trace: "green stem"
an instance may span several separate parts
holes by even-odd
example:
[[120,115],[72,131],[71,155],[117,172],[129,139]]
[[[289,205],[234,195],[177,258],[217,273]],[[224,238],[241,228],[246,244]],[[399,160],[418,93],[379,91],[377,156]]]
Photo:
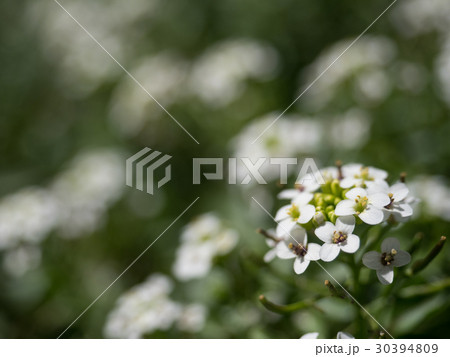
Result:
[[263,306],[270,311],[281,314],[286,314],[301,310],[306,309],[311,307],[317,310],[322,311],[320,308],[315,305],[316,299],[312,300],[305,300],[290,304],[286,305],[280,305],[272,302],[267,299],[264,295],[260,295],[259,299]]

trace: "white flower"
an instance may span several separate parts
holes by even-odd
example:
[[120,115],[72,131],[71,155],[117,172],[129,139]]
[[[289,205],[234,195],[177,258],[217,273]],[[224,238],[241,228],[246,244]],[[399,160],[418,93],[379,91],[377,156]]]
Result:
[[179,330],[193,333],[201,331],[204,327],[208,311],[206,307],[200,304],[191,304],[184,307],[183,308],[180,316],[177,322],[177,326]]
[[[313,333],[308,333],[303,335],[300,339],[317,339],[319,335],[319,333],[315,332],[311,332]],[[354,339],[354,338],[351,334],[344,332],[338,332],[337,337],[337,339]]]
[[351,334],[344,332],[338,332],[337,337],[337,339],[354,339],[354,338]]
[[313,333],[309,333],[302,335],[300,339],[317,339],[319,335],[319,333],[315,332],[311,332]]
[[400,242],[395,238],[387,238],[382,242],[381,249],[381,253],[374,251],[367,252],[362,259],[364,265],[369,268],[376,270],[379,281],[385,285],[391,284],[394,276],[393,267],[400,267],[410,263],[411,257],[409,253],[400,249]]
[[377,181],[376,182],[385,180],[387,177],[387,172],[383,170],[372,167],[366,167],[360,164],[350,164],[342,166],[342,171],[344,178],[340,182],[340,186],[343,188],[349,188],[354,186],[356,187],[360,187],[364,186],[366,182],[371,181]]
[[195,220],[184,227],[181,237],[181,244],[177,250],[175,262],[173,266],[173,273],[180,280],[184,281],[205,276],[210,270],[212,266],[212,261],[215,256],[228,254],[236,245],[238,241],[238,235],[236,231],[226,228],[223,223],[218,217],[211,213],[206,213],[196,218]]
[[327,262],[334,260],[339,254],[341,250],[347,253],[353,253],[357,251],[360,244],[360,238],[352,233],[355,226],[355,218],[352,216],[345,216],[337,219],[335,225],[330,222],[326,222],[323,226],[318,227],[315,231],[316,236],[324,242],[320,250],[320,259]]
[[347,199],[338,203],[335,210],[335,215],[340,216],[357,215],[362,221],[368,224],[373,225],[379,224],[383,221],[384,215],[382,211],[382,208],[391,202],[388,195],[384,193],[376,193],[368,194],[366,190],[362,188],[354,188],[349,191],[346,194]]
[[104,329],[105,336],[109,338],[139,338],[147,333],[151,333],[157,330],[168,330],[176,320],[180,317],[182,306],[169,298],[169,295],[173,288],[172,281],[164,275],[158,274],[154,274],[148,278],[145,282],[134,287],[122,295],[118,300],[114,309],[108,316]]
[[383,208],[384,220],[387,220],[391,218],[398,222],[404,221],[413,215],[413,210],[411,205],[407,203],[407,198],[409,191],[407,187],[404,183],[399,182],[391,186],[389,186],[385,181],[378,182],[367,182],[367,188],[368,193],[382,193],[387,194],[391,202]]
[[276,256],[276,246],[288,236],[288,234],[278,237],[273,229],[269,229],[264,235],[271,238],[266,238],[266,244],[271,248],[264,256],[264,261],[267,263],[273,260]]
[[297,223],[302,224],[309,222],[315,213],[315,207],[309,203],[314,196],[310,193],[304,193],[296,197],[293,201],[291,205],[286,205],[280,208],[275,216],[275,220],[279,223],[277,229],[277,235],[286,235],[286,232],[290,232]]
[[302,274],[306,269],[311,261],[315,261],[320,259],[319,250],[320,252],[320,245],[313,243],[307,244],[307,237],[305,229],[299,226],[297,226],[290,231],[290,237],[276,246],[277,256],[281,259],[294,259],[294,271],[298,274]]
[[188,243],[180,246],[176,253],[176,259],[173,268],[173,273],[178,280],[185,281],[205,276],[206,276],[212,267],[212,260],[214,256],[214,251],[211,244],[204,244],[200,245],[196,244],[189,245]]
[[296,200],[297,198],[305,193],[310,193],[315,191],[321,186],[314,180],[304,180],[304,183],[295,185],[296,187],[292,189],[286,189],[280,192],[277,197],[279,199],[283,199]]

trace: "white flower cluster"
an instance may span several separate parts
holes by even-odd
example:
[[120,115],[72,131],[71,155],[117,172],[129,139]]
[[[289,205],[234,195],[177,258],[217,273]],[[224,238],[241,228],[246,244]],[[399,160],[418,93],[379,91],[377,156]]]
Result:
[[[386,97],[390,92],[392,85],[389,76],[384,69],[396,57],[397,51],[396,45],[386,37],[364,36],[352,46],[351,54],[340,57],[354,39],[343,40],[333,45],[322,53],[306,70],[301,82],[308,85],[312,82],[332,63],[339,58],[321,79],[303,95],[302,101],[316,110],[323,108],[333,99],[342,84],[349,80],[353,80],[355,100],[363,105],[377,103]],[[305,88],[300,88],[298,92],[302,92]]]
[[[350,334],[345,332],[338,332],[336,339],[353,339],[355,338]],[[319,333],[315,332],[311,332],[313,333],[308,333],[301,336],[301,339],[317,339],[319,335]]]
[[[254,144],[253,142],[268,126],[272,124],[279,114],[275,113],[270,113],[254,120],[233,139],[232,148],[236,158],[248,158],[254,163],[261,158],[294,157],[315,153],[326,145],[330,145],[329,150],[338,149],[350,150],[358,148],[366,142],[370,128],[370,119],[365,111],[354,108],[341,115],[334,117],[329,120],[322,118],[315,118],[298,115],[284,115],[282,120],[278,120],[266,134],[262,135]],[[269,159],[258,169],[265,180],[272,181],[279,178],[279,168],[275,165],[270,165]],[[237,177],[240,183],[248,175],[248,171],[243,165],[237,165]],[[287,170],[294,170],[294,165],[290,165]],[[349,140],[342,141],[343,134]]]
[[[91,93],[102,84],[122,74],[120,69],[76,23],[71,19],[67,13],[54,2],[39,3],[31,2],[26,9],[26,24],[42,38],[41,43],[43,54],[61,69],[56,77],[64,91],[70,90],[70,95],[85,96]],[[83,3],[73,0],[61,2],[69,13],[83,25],[119,62],[124,63],[139,47],[135,42],[142,39],[129,31],[132,25],[147,18],[152,15],[160,0],[136,0],[126,3],[120,0],[113,0],[106,2],[95,0]]]
[[238,97],[245,88],[245,80],[250,79],[265,80],[273,77],[277,68],[278,62],[278,53],[271,47],[252,40],[244,39],[237,40],[231,40],[220,43],[210,48],[194,63],[190,77],[190,89],[195,94],[204,102],[210,106],[219,107],[225,106]]
[[[223,107],[235,100],[245,89],[249,79],[261,81],[271,79],[276,70],[278,62],[278,55],[275,49],[267,45],[251,39],[235,39],[221,42],[208,49],[192,62],[173,52],[165,51],[146,57],[130,68],[130,72],[134,75],[148,92],[166,108],[179,100],[197,98],[203,103],[211,107]],[[157,119],[164,113],[153,99],[129,77],[124,76],[115,91],[111,100],[110,119],[113,125],[122,133],[127,136],[135,135],[148,121]]]
[[402,34],[409,37],[433,31],[437,31],[444,34],[447,33],[450,26],[450,3],[446,0],[410,0],[410,1],[399,3],[392,13],[394,23]]
[[207,313],[206,307],[198,304],[186,305],[171,300],[169,296],[173,289],[173,282],[167,277],[160,274],[152,274],[145,282],[134,287],[120,297],[114,310],[109,314],[104,329],[105,336],[109,338],[140,338],[146,334],[159,330],[167,330],[172,327],[175,322],[179,330],[191,332],[197,332],[203,328]]
[[184,281],[205,276],[210,271],[214,257],[227,254],[234,248],[238,241],[238,235],[236,231],[225,227],[219,218],[211,213],[207,213],[200,216],[184,228],[181,237],[181,244],[176,253],[176,259],[173,268],[173,273],[177,279]]
[[416,206],[419,209],[423,208],[423,213],[427,216],[437,217],[450,222],[450,187],[446,178],[439,176],[419,176],[409,183],[411,190],[421,204]]
[[[320,185],[309,177],[297,184],[296,188],[282,191],[278,197],[282,199],[290,199],[291,203],[280,208],[274,218],[278,224],[274,234],[266,233],[271,250],[266,255],[265,260],[269,261],[276,256],[281,259],[294,259],[294,269],[297,274],[303,273],[311,261],[321,260],[328,262],[337,258],[341,251],[347,253],[354,253],[360,248],[360,239],[354,232],[356,224],[376,225],[385,222],[392,224],[406,221],[412,216],[413,210],[410,204],[413,200],[409,195],[409,190],[403,182],[397,182],[391,186],[386,182],[387,172],[373,167],[366,167],[360,164],[350,164],[342,166],[326,168],[320,171],[325,183]],[[377,265],[370,260],[367,266],[377,270],[380,279],[383,283],[392,282],[392,267],[406,264],[405,255],[400,251],[397,243],[388,242],[382,246],[384,260],[380,258]],[[314,231],[314,235],[324,244],[308,243],[307,230]],[[381,270],[380,265],[385,266]]]
[[[84,153],[76,157],[69,167],[55,178],[52,184],[46,188],[28,187],[3,198],[0,202],[0,250],[14,250],[22,244],[29,245],[38,245],[51,231],[56,230],[64,237],[73,238],[90,233],[99,227],[109,206],[119,198],[123,191],[122,156],[113,150],[101,150]],[[22,257],[30,249],[18,250],[18,256]],[[11,268],[14,260],[9,260],[8,268]],[[23,270],[18,261],[18,270]]]

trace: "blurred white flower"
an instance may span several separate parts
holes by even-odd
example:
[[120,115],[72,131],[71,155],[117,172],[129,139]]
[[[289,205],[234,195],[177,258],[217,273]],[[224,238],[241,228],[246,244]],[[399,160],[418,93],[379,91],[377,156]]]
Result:
[[370,133],[370,125],[371,123],[368,114],[364,111],[358,108],[354,108],[349,110],[341,116],[337,116],[331,120],[330,127],[327,133],[329,136],[329,140],[336,150],[337,149],[342,150],[342,149],[349,150],[355,149],[360,147],[366,143]]
[[288,238],[277,246],[277,257],[281,259],[294,259],[294,270],[296,274],[302,274],[306,270],[310,263],[310,261],[315,261],[320,259],[320,245],[313,243],[308,244],[306,230],[299,226],[297,226],[291,230]]
[[380,102],[384,99],[390,94],[392,87],[392,82],[390,77],[388,73],[383,69],[376,68],[367,70],[358,75],[355,80],[355,97],[360,103],[365,104],[376,104]]
[[356,215],[364,222],[370,225],[375,225],[381,223],[384,218],[382,208],[390,203],[390,200],[388,195],[384,193],[376,193],[368,194],[366,190],[361,188],[354,188],[349,191],[346,194],[347,199],[339,202],[336,207],[335,212],[336,216],[343,216]]
[[179,247],[176,253],[176,259],[173,265],[173,273],[177,279],[185,281],[200,277],[206,276],[212,267],[212,260],[214,256],[213,244],[184,244]]
[[149,334],[157,330],[168,330],[173,324],[182,315],[182,306],[168,298],[173,288],[172,282],[166,276],[159,274],[152,274],[145,282],[134,287],[119,298],[114,309],[109,313],[104,329],[104,333],[107,338],[141,338],[144,334]]
[[420,93],[425,87],[428,81],[428,74],[427,70],[423,65],[410,62],[400,61],[395,64],[394,69],[396,77],[396,84],[399,89],[410,92],[414,94]]
[[[390,88],[390,83],[384,72],[384,68],[395,58],[397,50],[396,46],[389,38],[370,36],[366,35],[359,39],[346,54],[339,58],[320,80],[305,93],[301,101],[316,110],[319,110],[329,103],[339,91],[340,85],[349,79],[355,77],[357,80],[357,87],[360,95],[362,95],[363,102],[368,101],[379,100],[385,97]],[[307,69],[303,76],[302,81],[306,86],[312,82],[332,63],[344,52],[354,39],[349,39],[338,42],[324,51]],[[301,87],[298,92],[302,92],[305,88]],[[357,96],[357,100],[362,98]],[[362,76],[360,80],[358,76]]]
[[[441,91],[441,95],[444,100],[449,107],[450,105],[450,35],[448,35],[441,51],[441,52],[435,61],[435,72],[439,82]],[[450,31],[450,24],[447,31],[448,34]]]
[[[303,335],[300,339],[317,339],[319,335],[319,333],[315,332],[311,332],[313,333],[308,333]],[[344,332],[338,332],[337,337],[337,339],[354,339],[354,338],[351,334]]]
[[325,222],[325,224],[315,229],[315,233],[318,238],[324,242],[320,250],[320,259],[327,262],[334,260],[339,254],[341,250],[347,253],[354,253],[359,249],[360,241],[359,237],[353,233],[355,225],[355,218],[352,216],[344,216],[346,217],[341,217],[336,220],[336,224],[329,222]]
[[[280,170],[279,166],[270,164],[269,158],[294,158],[300,155],[315,153],[320,147],[323,134],[323,128],[320,120],[311,118],[294,115],[285,115],[279,120],[265,133],[254,144],[253,141],[278,117],[278,113],[270,113],[254,120],[239,133],[233,140],[232,144],[234,153],[233,156],[238,159],[249,158],[253,163],[260,158],[268,158],[259,169],[259,171],[266,181],[280,180]],[[240,183],[248,174],[248,169],[243,165],[237,165],[237,177]],[[293,172],[297,165],[288,165],[288,174]],[[251,184],[257,182],[252,179]]]
[[40,188],[31,187],[25,188],[15,193],[5,197],[0,202],[0,250],[3,249],[13,248],[21,242],[34,243],[38,243],[45,238],[48,233],[52,230],[60,217],[60,213],[58,209],[58,202],[52,193]]
[[41,262],[41,250],[38,246],[30,245],[21,245],[21,246],[8,250],[3,257],[3,267],[6,272],[10,275],[14,277],[19,277],[23,275],[27,272],[37,268]]
[[263,260],[267,263],[271,261],[276,257],[276,253],[277,249],[276,246],[289,236],[288,234],[282,234],[281,236],[277,236],[277,235],[275,231],[276,230],[270,229],[266,231],[264,230],[259,230],[259,234],[260,233],[267,238],[265,240],[267,245],[270,249],[264,256]]
[[204,327],[208,311],[206,307],[200,304],[191,304],[184,307],[183,308],[177,322],[177,327],[179,330],[194,333],[201,331]]
[[421,205],[415,205],[418,209],[414,209],[414,213],[419,212],[418,208],[423,208],[422,213],[427,216],[432,216],[439,217],[447,221],[450,221],[450,188],[445,177],[437,176],[420,176],[408,183],[408,186],[415,197],[417,197],[420,202],[421,200]]
[[[148,92],[162,105],[166,107],[178,100],[183,93],[183,88],[187,74],[188,64],[181,58],[174,53],[170,52],[162,52],[149,57],[140,59],[138,64],[130,70]],[[126,75],[116,88],[111,100],[110,115],[110,119],[113,125],[125,136],[131,136],[137,134],[145,124],[158,118],[164,113],[155,101],[139,86],[130,78]]]
[[410,0],[408,1],[399,3],[393,11],[392,16],[397,29],[406,37],[410,37],[425,33],[432,31],[437,31],[443,34],[447,34],[450,27],[450,3],[446,0]]
[[200,216],[186,226],[181,235],[181,243],[176,253],[176,259],[173,266],[173,272],[177,279],[184,281],[205,276],[210,270],[212,266],[212,261],[215,256],[228,254],[234,248],[238,241],[238,235],[236,231],[225,227],[223,223],[218,217],[211,213],[207,213]]
[[[57,66],[58,74],[54,76],[60,83],[63,90],[71,95],[83,97],[91,93],[106,81],[110,81],[120,75],[125,75],[117,64],[70,18],[68,14],[53,2],[40,3],[32,2],[27,7],[26,25],[31,27],[41,39],[40,44],[44,55]],[[110,53],[121,63],[125,65],[127,58],[131,58],[138,47],[136,41],[142,39],[138,36],[130,35],[135,23],[151,16],[160,0],[135,0],[129,3],[125,3],[119,0],[111,0],[107,2],[96,0],[81,3],[75,0],[66,0],[63,5],[72,16],[80,22],[102,45]]]
[[114,150],[105,149],[83,153],[75,158],[68,169],[60,174],[54,181],[50,190],[59,203],[59,219],[56,226],[63,237],[74,238],[93,232],[102,224],[106,211],[121,195],[124,189],[123,164],[122,155]]
[[393,282],[394,275],[393,268],[403,266],[407,264],[411,261],[411,257],[409,253],[400,249],[400,242],[395,238],[387,238],[382,242],[381,249],[381,253],[374,251],[367,252],[362,259],[364,265],[369,268],[376,270],[378,279],[382,284],[387,285]]
[[278,61],[278,55],[274,48],[264,44],[248,39],[239,39],[235,40],[229,40],[215,45],[207,50],[193,65],[189,80],[190,84],[190,90],[200,98],[205,103],[213,107],[222,107],[228,104],[238,97],[245,88],[247,79],[267,80],[273,77],[276,72]]
[[311,332],[313,333],[309,333],[302,335],[300,339],[317,339],[319,335],[319,333],[315,332]]

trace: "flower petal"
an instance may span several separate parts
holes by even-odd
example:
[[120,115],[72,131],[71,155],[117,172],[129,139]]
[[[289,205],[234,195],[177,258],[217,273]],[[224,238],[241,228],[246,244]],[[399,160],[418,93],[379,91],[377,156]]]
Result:
[[310,221],[314,215],[316,211],[314,206],[309,204],[305,206],[300,208],[300,216],[297,221],[298,223],[302,224],[306,223]]
[[315,235],[321,240],[326,243],[331,243],[332,238],[333,234],[336,229],[336,228],[332,223],[327,221],[325,224],[315,229]]
[[297,224],[296,225],[292,230],[291,229],[290,235],[287,240],[293,243],[295,242],[297,244],[302,244],[304,247],[307,243],[307,237],[306,230],[302,227]]
[[381,180],[379,181],[386,179],[388,175],[386,171],[373,167],[369,167],[369,175],[373,177],[374,181]]
[[407,196],[409,192],[409,190],[405,184],[401,182],[399,182],[390,187],[390,194],[391,192],[396,203],[397,202],[404,200]]
[[403,217],[409,217],[413,215],[413,210],[411,206],[409,204],[405,203],[400,203],[402,204],[394,205],[394,209]]
[[298,196],[297,195],[293,201],[293,204],[297,205],[300,209],[304,206],[305,206],[311,201],[314,196],[312,193],[308,192],[300,192]]
[[293,205],[284,205],[278,210],[275,216],[275,221],[279,222],[280,221],[290,217],[288,213],[288,211],[291,207]]
[[297,224],[294,220],[293,222],[290,218],[279,222],[276,228],[276,236],[281,238],[283,239],[287,239],[290,237],[292,229],[294,229]]
[[298,256],[290,250],[285,243],[281,242],[281,243],[277,245],[276,250],[276,256],[281,259],[290,259],[295,258]]
[[400,267],[409,264],[411,260],[411,257],[409,253],[405,251],[401,250],[398,250],[396,256],[395,254],[394,261],[391,263],[396,267]]
[[355,225],[355,220],[354,216],[350,215],[349,216],[345,216],[339,217],[336,221],[336,230],[347,234],[351,234],[353,232]]
[[384,266],[381,262],[381,254],[375,251],[369,251],[363,255],[362,260],[363,264],[367,267],[371,269],[377,270],[382,268]]
[[317,338],[319,335],[319,333],[315,332],[311,332],[313,333],[308,333],[303,335],[300,339],[317,339]]
[[352,215],[356,213],[354,208],[355,204],[355,202],[351,200],[343,200],[338,203],[335,209],[335,214],[338,216],[347,216]]
[[382,210],[372,206],[368,206],[360,215],[359,213],[359,218],[364,222],[370,225],[375,225],[380,223],[383,221],[384,217]]
[[[277,255],[277,252],[275,247],[274,249],[269,250],[264,256],[264,262],[269,263],[267,262],[271,262]],[[280,243],[283,244],[285,243]]]
[[356,183],[357,185],[358,180],[357,180],[353,177],[345,177],[347,178],[343,178],[340,182],[340,186],[345,189],[354,186]]
[[353,234],[350,234],[347,238],[344,244],[341,244],[340,247],[341,250],[347,253],[352,253],[356,252],[359,248],[360,244],[360,240],[359,237]]
[[354,339],[354,335],[353,337],[351,334],[344,332],[338,332],[337,337],[337,339]]
[[349,199],[351,200],[355,200],[358,196],[363,197],[368,195],[366,190],[362,188],[354,188],[347,192],[345,196]]
[[389,186],[387,182],[383,181],[368,181],[365,183],[367,187],[367,192],[370,194],[382,192],[383,193],[389,193]]
[[305,259],[312,261],[316,261],[320,259],[320,252],[321,246],[315,243],[309,243],[307,247],[307,254],[305,255]]
[[340,251],[340,247],[336,244],[330,243],[327,243],[323,244],[320,250],[320,258],[324,261],[329,262],[333,260],[338,256]]
[[390,237],[384,240],[381,245],[381,252],[383,253],[387,253],[391,252],[392,249],[395,249],[397,251],[401,250],[400,249],[400,245],[399,241],[396,238]]
[[394,275],[393,268],[389,266],[382,266],[384,267],[378,270],[377,271],[377,276],[379,280],[383,285],[387,285],[392,283],[393,281]]
[[385,193],[376,193],[368,195],[369,203],[376,207],[381,209],[382,208],[387,205],[391,202],[389,196]]
[[288,189],[281,191],[277,196],[278,199],[291,199],[291,200],[298,196],[301,192],[299,190],[295,189]]
[[305,271],[311,261],[304,259],[304,257],[301,258],[297,256],[294,262],[294,270],[296,274],[301,274]]

